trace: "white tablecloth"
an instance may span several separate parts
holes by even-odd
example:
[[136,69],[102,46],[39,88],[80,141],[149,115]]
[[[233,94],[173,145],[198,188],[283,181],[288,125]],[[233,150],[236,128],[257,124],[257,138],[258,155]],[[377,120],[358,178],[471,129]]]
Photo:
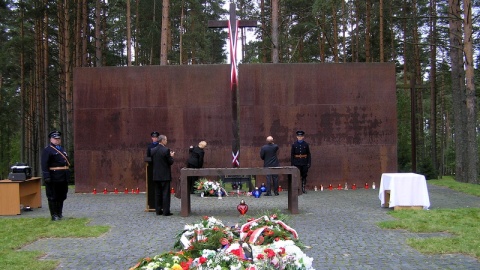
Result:
[[428,209],[430,205],[428,190],[425,177],[423,175],[412,173],[383,173],[381,179],[379,193],[379,198],[381,202],[381,206],[384,206],[385,202],[384,193],[385,190],[390,190],[390,196],[389,207],[402,206],[423,206],[424,209]]

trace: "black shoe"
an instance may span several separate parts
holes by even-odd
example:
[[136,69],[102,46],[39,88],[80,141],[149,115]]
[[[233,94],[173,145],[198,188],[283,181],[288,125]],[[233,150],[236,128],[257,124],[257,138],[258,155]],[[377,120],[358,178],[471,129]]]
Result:
[[163,215],[163,211],[161,210],[157,211],[156,210],[156,215]]
[[280,194],[277,192],[274,193],[276,197],[277,196]]
[[271,194],[269,193],[267,193],[263,196],[271,196]]
[[56,215],[52,215],[51,218],[52,221],[58,221],[61,219]]
[[172,216],[174,214],[170,213],[167,213],[163,214],[163,216]]

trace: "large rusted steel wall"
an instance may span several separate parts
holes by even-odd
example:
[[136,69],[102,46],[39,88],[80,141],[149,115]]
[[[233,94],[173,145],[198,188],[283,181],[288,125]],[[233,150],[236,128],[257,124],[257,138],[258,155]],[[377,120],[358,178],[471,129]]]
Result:
[[[259,158],[259,147],[268,135],[272,135],[280,148],[280,165],[290,165],[291,144],[296,140],[295,131],[303,129],[306,133],[305,140],[310,144],[312,155],[312,163],[307,180],[307,188],[342,184],[348,181],[349,186],[354,183],[358,186],[374,182],[379,183],[382,172],[397,172],[397,130],[395,80],[394,64],[366,63],[350,63],[348,64],[290,64],[250,65],[240,66],[239,77],[241,115],[240,125],[243,166],[261,166],[262,162]],[[286,185],[286,179],[281,179],[282,186]]]
[[[135,188],[145,189],[145,164],[143,160],[147,145],[150,141],[150,132],[156,130],[168,137],[168,146],[176,152],[173,169],[174,187],[188,156],[188,147],[202,140],[208,141],[204,167],[231,167],[232,125],[232,113],[229,65],[198,65],[194,66],[168,66],[77,68],[74,73],[75,180],[77,192],[89,192],[93,190]],[[259,150],[268,135],[272,135],[281,148],[280,159],[282,165],[289,165],[290,146],[295,138],[294,132],[298,129],[306,130],[306,140],[310,143],[313,155],[308,181],[308,187],[323,185],[379,181],[382,172],[395,172],[397,164],[396,144],[397,130],[394,64],[261,64],[255,65],[239,65],[240,167],[262,167]],[[282,186],[286,186],[286,179],[281,179]]]
[[121,191],[138,187],[145,191],[145,166],[144,159],[147,145],[151,142],[150,133],[155,130],[168,137],[168,147],[176,152],[174,165],[172,171],[176,182],[188,156],[188,147],[202,140],[208,140],[207,155],[205,166],[213,166],[230,167],[230,158],[232,131],[229,83],[230,69],[228,65],[207,65],[203,66],[163,66],[129,67],[79,68],[74,71],[74,104],[75,176],[76,192],[90,192],[95,188],[100,191],[106,188],[111,192],[115,187]]

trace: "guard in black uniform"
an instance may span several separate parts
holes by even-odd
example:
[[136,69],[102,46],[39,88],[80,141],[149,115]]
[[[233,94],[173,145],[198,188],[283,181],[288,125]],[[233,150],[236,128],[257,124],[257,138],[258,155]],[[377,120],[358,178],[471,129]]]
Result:
[[68,189],[68,184],[70,177],[70,173],[69,168],[70,164],[66,150],[61,145],[61,132],[55,130],[49,133],[50,143],[47,147],[44,148],[41,158],[41,164],[43,177],[46,189],[46,194],[52,221],[62,220],[63,216],[63,204],[67,197]]
[[301,177],[302,185],[302,192],[306,194],[306,185],[308,170],[311,165],[311,156],[310,152],[309,145],[304,139],[305,132],[300,130],[296,132],[297,140],[292,144],[291,153],[291,166],[295,166],[299,169]]
[[153,172],[153,168],[151,154],[151,149],[159,145],[159,137],[160,133],[158,131],[155,131],[151,132],[151,137],[152,143],[148,144],[144,161],[147,163],[146,174],[147,202],[147,211],[149,211],[155,207],[155,186],[152,179]]

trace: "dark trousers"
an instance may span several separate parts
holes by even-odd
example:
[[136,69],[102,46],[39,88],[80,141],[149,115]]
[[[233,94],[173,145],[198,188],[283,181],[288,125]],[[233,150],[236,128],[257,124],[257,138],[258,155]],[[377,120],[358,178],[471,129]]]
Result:
[[273,182],[273,189],[275,194],[279,193],[278,192],[278,175],[266,175],[266,186],[267,194],[271,194],[271,185]]
[[68,183],[67,181],[53,182],[53,181],[49,183],[45,183],[45,186],[46,194],[48,201],[62,202],[67,198],[68,188]]
[[170,213],[171,189],[171,181],[154,181],[155,185],[155,207],[157,214],[161,210],[163,210],[163,215]]
[[[199,177],[197,176],[188,176],[187,179],[187,183],[188,189],[191,194],[194,194],[195,188],[195,184],[197,180],[198,182]],[[188,163],[187,166],[187,168],[200,168],[198,167],[194,166]]]
[[308,168],[309,169],[307,165],[294,165],[299,169],[301,178],[303,184],[306,184],[306,180],[308,172]]

